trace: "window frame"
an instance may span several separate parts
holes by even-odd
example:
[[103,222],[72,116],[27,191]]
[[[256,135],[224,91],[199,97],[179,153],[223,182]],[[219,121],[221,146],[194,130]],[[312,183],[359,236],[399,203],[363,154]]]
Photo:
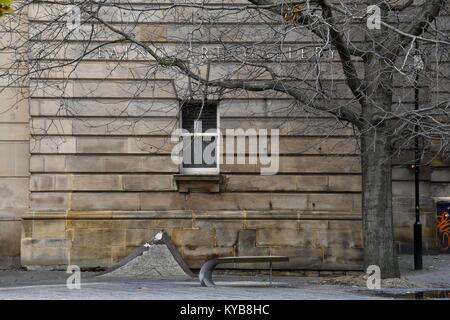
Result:
[[[188,168],[184,167],[184,151],[182,147],[181,151],[181,157],[182,161],[179,165],[179,173],[187,175],[218,175],[220,172],[220,155],[221,149],[220,140],[220,122],[219,101],[213,101],[191,100],[180,104],[179,116],[180,122],[179,120],[180,137],[181,143],[184,137],[207,136],[216,137],[216,167],[206,167]],[[216,111],[216,133],[183,133],[183,106],[191,104],[203,104],[211,104],[215,105]]]

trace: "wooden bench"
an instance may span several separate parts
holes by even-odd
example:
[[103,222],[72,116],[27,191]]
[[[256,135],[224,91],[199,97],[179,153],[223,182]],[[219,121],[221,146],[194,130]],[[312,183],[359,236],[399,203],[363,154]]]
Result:
[[199,279],[202,286],[207,287],[215,286],[215,285],[212,279],[212,273],[215,267],[220,264],[231,263],[269,263],[270,271],[270,284],[272,284],[272,262],[288,262],[290,257],[282,256],[241,256],[239,257],[223,257],[209,260],[202,265],[199,275]]

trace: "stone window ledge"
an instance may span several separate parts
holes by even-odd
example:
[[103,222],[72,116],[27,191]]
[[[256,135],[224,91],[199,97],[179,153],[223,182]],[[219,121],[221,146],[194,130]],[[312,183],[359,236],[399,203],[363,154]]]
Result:
[[222,175],[203,175],[183,174],[174,175],[174,180],[177,186],[178,192],[183,193],[199,192],[210,193],[216,193],[220,192],[220,186],[222,179]]

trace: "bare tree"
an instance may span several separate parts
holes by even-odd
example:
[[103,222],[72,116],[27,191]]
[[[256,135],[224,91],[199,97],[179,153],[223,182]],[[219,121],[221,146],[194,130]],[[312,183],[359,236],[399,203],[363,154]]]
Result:
[[[13,72],[21,68],[21,58],[6,71],[11,83],[23,83],[47,73],[64,71],[67,83],[80,62],[94,55],[115,55],[118,61],[133,53],[145,57],[143,68],[137,71],[136,97],[146,84],[144,80],[163,76],[172,78],[182,99],[216,97],[238,92],[268,92],[291,97],[295,102],[286,107],[305,114],[333,116],[343,127],[351,128],[360,142],[363,189],[363,213],[364,259],[366,266],[375,264],[381,267],[383,277],[397,277],[399,272],[394,249],[391,180],[391,160],[393,155],[411,148],[417,136],[424,140],[424,149],[433,149],[434,154],[444,154],[449,152],[449,124],[448,67],[439,67],[448,57],[449,33],[440,31],[445,21],[435,19],[445,10],[446,0],[341,1],[321,0],[292,1],[287,0],[210,1],[180,0],[167,1],[163,4],[139,4],[132,1],[82,0],[76,3],[56,1],[24,1],[17,9],[18,13],[28,12],[30,20],[40,20],[39,24],[31,25],[29,38],[23,44],[10,44],[28,64],[27,72]],[[158,28],[142,29],[141,23],[171,21],[185,24],[170,38],[182,41],[182,46],[158,41]],[[411,102],[411,93],[415,86],[430,87],[433,95],[415,111]],[[64,85],[53,88],[31,81],[30,90],[54,90],[54,95],[64,95]],[[126,50],[118,52],[107,48],[120,43]],[[416,74],[421,67],[420,83],[416,83]],[[82,44],[75,45],[76,40],[83,40]],[[8,32],[6,24],[1,28]]]

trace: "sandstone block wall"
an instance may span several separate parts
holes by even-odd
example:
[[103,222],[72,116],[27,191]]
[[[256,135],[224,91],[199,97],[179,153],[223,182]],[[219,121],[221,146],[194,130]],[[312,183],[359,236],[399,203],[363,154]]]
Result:
[[[20,47],[27,35],[28,20],[26,15],[3,16],[0,31],[0,268],[20,267],[21,216],[29,210],[29,200],[29,141],[30,137],[28,104],[27,97],[27,82],[20,78],[26,65],[23,48]],[[8,69],[15,64],[19,64],[19,68],[13,74]]]
[[[76,33],[70,41],[59,47],[60,35],[46,28],[46,20],[53,11],[54,5],[34,4],[29,11],[30,28],[27,34],[35,43],[25,55],[31,58],[43,48],[49,52],[39,63],[68,62],[83,50],[103,45],[77,64],[34,74],[25,85],[3,90],[4,101],[16,101],[16,88],[30,93],[15,108],[0,115],[0,196],[0,259],[16,263],[20,249],[23,266],[63,267],[68,264],[76,264],[84,268],[108,267],[163,229],[167,231],[190,266],[197,269],[204,260],[216,256],[266,254],[291,256],[291,263],[276,265],[284,269],[321,270],[357,270],[362,268],[361,205],[361,181],[358,148],[351,127],[342,125],[326,115],[304,113],[289,97],[271,92],[261,93],[231,92],[221,96],[219,107],[221,129],[233,128],[280,129],[280,170],[276,176],[260,176],[260,165],[223,164],[220,169],[222,177],[219,193],[196,192],[187,194],[178,192],[174,176],[180,172],[169,156],[173,146],[169,136],[179,125],[179,105],[185,94],[187,82],[166,69],[157,68],[151,58],[125,44],[107,44],[117,36],[95,24],[97,32],[93,39]],[[146,16],[132,29],[140,41],[153,41],[171,53],[186,45],[185,40],[196,32],[190,22],[196,12],[176,9],[171,14]],[[408,158],[394,159],[393,199],[396,238],[399,252],[410,252],[414,217],[413,173]],[[422,178],[424,246],[429,253],[436,249],[436,234],[434,228],[435,200],[449,196],[448,162],[434,162],[431,169],[425,170]],[[204,46],[212,50],[218,43],[240,41],[270,36],[270,28],[254,21],[242,27],[238,35],[232,24],[237,18],[229,15],[209,28],[203,26],[193,45],[198,49]],[[344,77],[337,57],[331,55],[323,64],[323,85],[331,87],[341,102],[352,98],[343,83]],[[233,61],[213,61],[210,66],[210,77],[215,78],[237,67]],[[285,45],[313,47],[313,37],[299,33],[286,38]],[[413,90],[396,90],[394,99],[404,101],[406,107],[413,107]],[[424,102],[449,88],[432,86],[421,88]],[[105,14],[126,30],[131,27],[115,15]],[[5,50],[0,59],[11,59],[11,53]],[[239,77],[249,70],[239,70],[235,75]],[[311,66],[306,60],[303,72]]]

